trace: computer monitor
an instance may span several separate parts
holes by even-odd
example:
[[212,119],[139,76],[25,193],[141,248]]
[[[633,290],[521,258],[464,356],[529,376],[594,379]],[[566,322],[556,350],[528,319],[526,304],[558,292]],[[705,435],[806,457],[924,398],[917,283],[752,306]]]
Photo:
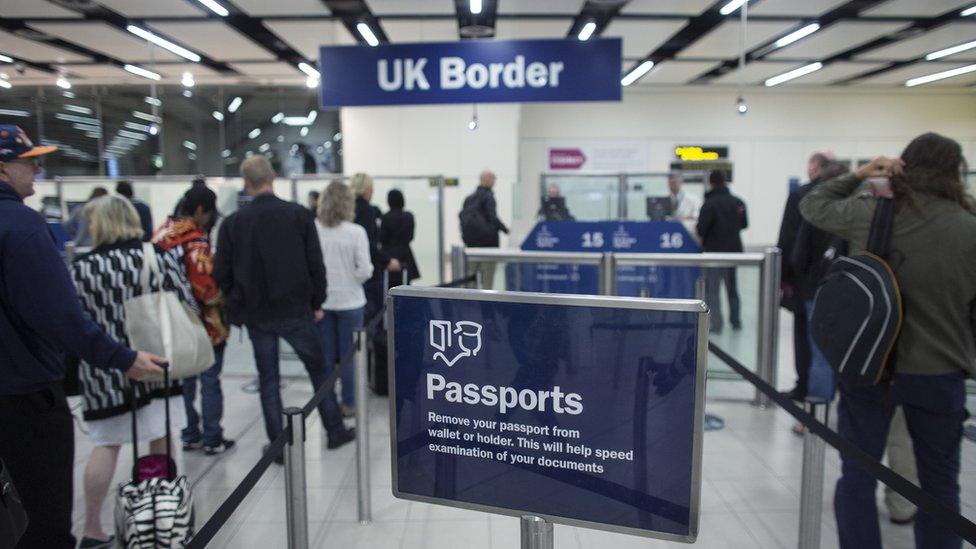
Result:
[[646,211],[648,219],[655,221],[662,221],[667,219],[672,213],[672,209],[671,198],[667,196],[662,197],[646,197]]

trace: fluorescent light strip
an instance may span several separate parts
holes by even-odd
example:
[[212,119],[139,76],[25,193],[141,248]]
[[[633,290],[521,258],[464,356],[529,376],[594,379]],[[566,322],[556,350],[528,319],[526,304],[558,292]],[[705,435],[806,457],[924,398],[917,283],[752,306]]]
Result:
[[308,135],[309,130],[307,126],[300,128],[300,135],[303,137]]
[[144,98],[145,103],[156,106],[162,106],[162,102],[158,98],[154,98],[148,96]]
[[775,48],[782,48],[795,42],[818,31],[821,27],[819,23],[812,23],[801,28],[781,38],[775,42]]
[[308,76],[306,80],[306,87],[309,88],[315,88],[319,86],[320,80],[317,78],[312,76]]
[[621,85],[628,86],[632,84],[642,77],[654,67],[654,61],[645,61],[621,79]]
[[8,89],[12,88],[12,84],[8,81],[5,79],[0,79],[0,87],[7,89]]
[[592,35],[596,29],[596,23],[591,21],[586,23],[580,31],[577,38],[581,41],[585,41],[589,39]]
[[960,11],[960,16],[966,17],[971,15],[976,14],[976,5],[974,5],[968,8],[967,8],[961,12]]
[[197,150],[197,145],[194,143],[190,141],[184,141],[182,144],[184,147],[190,150]]
[[283,112],[279,112],[271,118],[271,122],[276,124],[282,121],[285,117]]
[[89,108],[76,105],[66,104],[63,107],[65,110],[82,114],[91,115],[93,111]]
[[217,120],[218,121],[224,121],[224,114],[218,111],[213,111],[212,114],[213,118]]
[[85,124],[96,125],[100,124],[99,120],[92,118],[73,115],[62,113],[56,113],[55,116],[56,119],[68,122],[72,122]]
[[976,64],[973,64],[965,66],[908,80],[905,84],[906,87],[912,87],[965,74],[976,71]]
[[142,141],[148,138],[147,135],[126,130],[119,130],[117,135],[121,136],[126,137],[140,141]]
[[261,128],[255,128],[248,133],[248,137],[251,139],[255,139],[256,137],[260,136],[261,132]]
[[0,115],[6,116],[23,117],[29,117],[30,113],[26,111],[22,110],[6,109],[0,109]]
[[320,72],[309,64],[304,62],[297,63],[299,69],[310,77],[316,78],[320,78]]
[[14,59],[5,55],[0,54],[0,62],[9,63],[13,63]]
[[292,126],[305,126],[311,123],[306,117],[294,116],[290,117],[285,117],[282,121],[285,125]]
[[238,96],[233,99],[228,106],[227,110],[231,113],[235,113],[241,106],[243,101],[241,97]]
[[162,78],[159,74],[137,66],[129,64],[125,64],[123,68],[127,71],[134,74],[141,76],[145,78],[158,81]]
[[746,3],[746,0],[732,0],[729,2],[720,9],[720,13],[723,15],[728,15],[732,13],[738,9]]
[[147,30],[134,25],[128,25],[126,28],[127,31],[167,50],[193,62],[198,62],[202,59],[199,55],[170,41],[158,36]]
[[133,116],[140,119],[158,123],[162,120],[157,116],[139,111],[133,111]]
[[929,61],[937,59],[951,55],[974,48],[976,45],[976,40],[930,53],[924,58]]
[[477,15],[482,12],[482,0],[470,0],[469,9],[470,13]]
[[264,143],[257,149],[261,152],[267,152],[270,148],[270,144],[268,143]]
[[377,38],[368,24],[362,22],[357,24],[357,29],[360,34],[363,38],[369,45],[373,47],[377,46],[379,42]]
[[311,110],[308,115],[307,118],[308,124],[309,124],[313,123],[316,119],[318,114],[317,110]]
[[141,131],[148,133],[150,132],[150,126],[129,121],[127,121],[122,125],[126,128]]
[[100,132],[101,130],[100,126],[87,124],[76,123],[72,125],[72,127],[79,130],[87,132]]
[[223,6],[217,2],[213,0],[198,0],[201,4],[205,6],[213,12],[221,17],[225,17],[229,15],[229,11]]
[[64,77],[63,76],[59,76],[55,82],[57,86],[63,89],[70,89],[71,85],[69,81]]
[[820,62],[816,62],[787,72],[770,78],[765,81],[765,86],[772,87],[814,72],[823,68],[823,64]]

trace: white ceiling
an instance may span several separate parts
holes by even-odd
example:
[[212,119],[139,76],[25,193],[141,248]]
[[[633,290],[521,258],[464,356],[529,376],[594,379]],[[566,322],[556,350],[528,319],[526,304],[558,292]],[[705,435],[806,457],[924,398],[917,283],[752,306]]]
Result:
[[754,7],[750,4],[748,11],[749,15],[777,16],[788,15],[795,15],[807,17],[812,17],[821,15],[847,2],[849,0],[764,0]]
[[202,16],[209,12],[200,3],[183,0],[98,0],[98,3],[127,17],[137,18],[142,17],[169,16]]
[[[367,4],[370,8],[373,14],[379,16],[388,15],[411,14],[428,14],[451,15],[456,14],[453,0],[367,0]],[[504,6],[505,2],[501,4]]]
[[48,17],[71,18],[80,18],[82,15],[74,11],[66,9],[49,2],[38,1],[12,0],[0,0],[0,16],[14,18],[41,18]]
[[[497,11],[500,14],[524,14],[529,13],[536,14],[563,15],[574,16],[579,13],[584,3],[582,0],[537,0],[525,1],[499,0]],[[447,4],[453,5],[452,0],[442,0]],[[366,0],[371,3],[372,0]]]
[[136,63],[147,62],[153,59],[163,61],[174,61],[183,59],[154,45],[150,51],[151,44],[127,32],[100,21],[93,21],[62,23],[34,21],[31,26],[44,32],[126,62]]
[[179,41],[185,46],[212,58],[231,61],[248,60],[274,60],[275,56],[270,52],[222,22],[209,21],[195,21],[164,23],[153,23],[151,27]]
[[572,23],[572,19],[568,18],[564,20],[552,20],[500,19],[496,20],[495,37],[502,39],[563,38],[565,37]]
[[296,16],[305,15],[326,16],[331,14],[321,0],[234,0],[234,4],[247,13],[253,16]]
[[[736,20],[723,23],[696,42],[679,53],[679,57],[735,58],[738,54],[740,45],[740,23]],[[756,21],[747,23],[746,49],[750,49],[790,30],[796,25],[799,21],[777,22]]]
[[309,21],[266,21],[265,25],[281,39],[308,59],[315,60],[319,59],[319,46],[336,44],[336,34],[340,32],[349,35],[347,31],[340,22],[328,20],[311,20]]
[[618,19],[612,20],[602,34],[603,37],[623,37],[623,54],[625,58],[640,58],[648,55],[686,24],[686,20],[664,21],[644,21]]
[[972,0],[967,1],[955,0],[889,0],[879,5],[861,13],[866,16],[900,16],[923,17],[931,17],[955,10],[960,10],[965,7],[973,4]]
[[830,26],[786,47],[780,49],[769,55],[773,58],[808,59],[821,59],[871,41],[905,27],[904,23],[872,22],[841,22]]
[[820,70],[783,84],[781,86],[800,85],[825,85],[876,69],[884,65],[875,63],[836,62],[828,65]]
[[[686,62],[670,60],[661,63],[657,65],[646,75],[638,81],[635,85],[680,84],[685,84],[718,65],[714,62]],[[623,72],[631,68],[634,63],[625,63],[623,67]]]
[[383,27],[391,42],[398,43],[425,42],[437,42],[456,41],[458,37],[458,25],[456,20],[433,19],[417,21],[389,20],[383,22]]
[[664,14],[697,15],[701,13],[709,6],[714,3],[714,0],[631,0],[621,8],[621,13],[628,14]]
[[[965,42],[976,40],[976,25],[967,23],[951,23],[935,30],[871,51],[859,56],[859,59],[878,60],[904,60],[918,58],[932,52]],[[976,49],[945,58],[947,60],[976,60]]]
[[249,76],[267,77],[270,76],[297,76],[302,74],[294,67],[287,63],[281,62],[259,62],[255,63],[230,63],[231,67],[239,72]]
[[57,62],[90,61],[88,57],[23,38],[4,31],[0,31],[0,53],[35,62]]
[[[967,65],[967,63],[944,63],[933,62],[913,65],[891,71],[863,80],[862,83],[867,84],[889,85],[893,84],[902,85],[910,79],[949,70]],[[960,76],[946,79],[924,85],[927,86],[951,86],[965,85],[976,81],[976,72]]]
[[735,69],[719,77],[712,80],[716,83],[738,85],[740,81],[746,85],[762,84],[765,79],[799,67],[803,65],[793,62],[770,61],[761,63],[749,63],[741,70]]

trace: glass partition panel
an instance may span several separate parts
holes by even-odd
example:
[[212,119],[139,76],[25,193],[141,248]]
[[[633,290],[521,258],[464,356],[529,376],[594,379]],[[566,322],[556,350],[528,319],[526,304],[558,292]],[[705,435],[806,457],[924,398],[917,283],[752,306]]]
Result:
[[[668,184],[668,174],[663,173],[655,174],[625,174],[625,196],[627,219],[638,221],[664,219],[670,215],[673,206],[670,201],[670,192]],[[700,205],[704,201],[705,186],[704,182],[700,177],[684,177],[681,190],[685,193],[695,198]]]
[[[710,309],[710,341],[725,351],[752,371],[758,371],[758,346],[759,336],[761,272],[759,267],[731,267],[727,268],[702,268],[704,279],[704,298]],[[756,392],[748,383],[727,384],[722,383],[709,385],[709,396],[751,399]],[[724,362],[710,354],[708,360],[709,376],[713,379],[741,379]]]
[[540,192],[543,197],[542,206],[536,217],[546,217],[546,202],[562,198],[569,215],[579,221],[597,221],[618,219],[620,177],[616,175],[543,174]]

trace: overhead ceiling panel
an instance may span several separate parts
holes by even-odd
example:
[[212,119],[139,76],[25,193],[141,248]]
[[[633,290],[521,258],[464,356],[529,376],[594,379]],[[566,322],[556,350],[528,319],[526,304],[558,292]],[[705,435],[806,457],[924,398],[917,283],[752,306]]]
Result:
[[700,14],[714,2],[713,0],[632,0],[621,8],[621,13],[626,15],[669,14],[686,15],[691,16]]
[[[857,81],[858,84],[873,85],[877,84],[886,85],[903,85],[907,80],[968,65],[964,63],[938,63],[932,62],[915,64],[883,73],[876,76]],[[976,73],[970,73],[963,75],[920,86],[919,88],[938,86],[964,86],[976,81]]]
[[769,0],[758,3],[755,7],[750,5],[747,15],[780,16],[792,16],[813,17],[822,15],[846,3],[850,0]]
[[783,86],[794,85],[825,85],[882,67],[883,63],[836,62],[825,66],[820,70],[783,84]]
[[873,22],[842,22],[830,26],[786,47],[779,49],[768,56],[774,58],[809,59],[816,60],[825,58],[892,33],[907,26],[903,23]]
[[322,0],[234,0],[234,4],[247,13],[253,16],[325,16],[331,15]]
[[[702,62],[698,61],[688,62],[669,60],[657,65],[634,85],[675,84],[684,84],[715,67],[717,63],[713,62]],[[624,63],[622,73],[633,67],[634,63]]]
[[454,2],[450,0],[367,0],[367,4],[374,15],[378,16],[391,15],[409,15],[420,14],[429,15],[433,14],[444,15],[453,15],[455,12]]
[[220,75],[221,73],[205,65],[190,63],[174,63],[172,64],[157,64],[151,69],[165,77],[182,77],[184,72],[189,72],[196,78],[215,76]]
[[[857,59],[874,60],[905,60],[919,58],[929,53],[965,42],[976,40],[976,25],[969,23],[952,23],[909,39],[903,40],[887,46],[869,51],[861,55]],[[976,49],[974,49],[945,58],[947,61],[964,60],[976,60]]]
[[20,81],[25,80],[50,79],[49,82],[53,82],[56,77],[56,75],[28,67],[24,69],[23,73],[16,71],[9,65],[0,65],[0,78],[8,80],[16,84]]
[[91,61],[88,57],[31,40],[26,39],[0,30],[0,53],[35,62],[62,62]]
[[564,20],[543,20],[521,19],[496,19],[495,37],[503,39],[564,38],[569,30],[573,22],[571,17]]
[[[497,13],[502,14],[525,14],[529,13],[538,14],[561,15],[570,15],[574,16],[579,13],[584,3],[582,0],[557,0],[503,1],[498,2]],[[445,0],[445,4],[454,5],[450,0]]]
[[382,22],[383,28],[392,43],[457,41],[459,38],[457,21],[452,19],[450,20],[387,20]]
[[78,65],[69,65],[64,67],[70,74],[85,78],[120,77],[136,79],[149,83],[149,80],[143,78],[132,74],[119,67],[109,64],[80,64]]
[[[736,21],[727,21],[719,26],[678,54],[681,57],[730,58],[737,57],[740,45],[740,23]],[[749,50],[782,34],[795,26],[799,21],[774,22],[762,21],[756,21],[747,23],[747,30],[746,49]]]
[[231,27],[220,21],[190,21],[186,22],[166,22],[154,23],[152,27],[181,42],[185,45],[212,58],[225,61],[275,59],[274,55]]
[[127,17],[139,18],[144,17],[171,16],[202,16],[210,12],[197,2],[188,2],[184,0],[96,0],[102,5]]
[[0,0],[0,15],[9,18],[44,18],[48,17],[69,18],[79,18],[83,16],[75,11],[64,8],[49,2],[43,2],[19,0]]
[[319,45],[335,45],[337,29],[343,25],[339,22],[330,20],[306,21],[278,21],[266,20],[265,25],[280,38],[308,59],[315,60],[319,59]]
[[[32,22],[31,26],[44,32],[104,54],[128,62],[146,62],[152,59],[164,61],[182,60],[182,58],[149,43],[129,33],[103,22],[89,21],[74,23],[54,23]],[[152,54],[149,47],[153,49]]]
[[259,62],[255,63],[234,63],[230,64],[232,68],[241,73],[250,76],[266,77],[267,76],[297,76],[301,74],[296,67],[284,62]]
[[920,17],[931,17],[955,10],[960,10],[967,6],[972,5],[972,0],[967,1],[957,0],[889,0],[875,7],[862,11],[861,16],[897,16]]
[[792,62],[769,61],[755,62],[747,64],[741,72],[737,69],[731,71],[721,76],[711,80],[712,83],[727,84],[739,84],[740,81],[746,85],[762,84],[768,78],[782,73],[803,65]]
[[644,57],[649,54],[668,39],[686,24],[686,20],[668,20],[662,21],[613,19],[601,36],[605,37],[623,37],[623,57],[636,58]]

